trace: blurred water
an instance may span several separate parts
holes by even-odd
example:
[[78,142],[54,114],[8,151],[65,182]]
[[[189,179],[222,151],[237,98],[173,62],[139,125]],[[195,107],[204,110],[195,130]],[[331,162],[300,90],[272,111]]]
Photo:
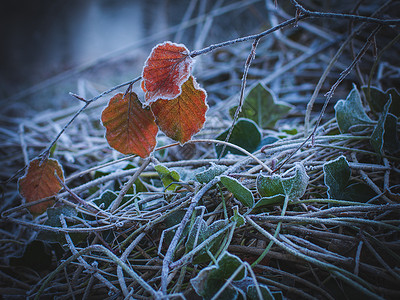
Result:
[[[59,73],[97,59],[108,53],[121,49],[144,37],[169,26],[165,12],[166,1],[112,0],[44,0],[30,1],[14,0],[14,1],[0,1],[0,36],[1,40],[0,55],[0,99],[4,99],[39,83]],[[178,15],[184,10],[184,6],[175,5],[180,1],[172,1],[172,5],[176,6]]]

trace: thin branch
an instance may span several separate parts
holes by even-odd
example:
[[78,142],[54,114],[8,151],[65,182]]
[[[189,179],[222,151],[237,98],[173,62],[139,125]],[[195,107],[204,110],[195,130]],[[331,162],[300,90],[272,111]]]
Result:
[[[246,61],[242,78],[241,85],[239,100],[238,106],[235,112],[232,122],[232,124],[225,139],[225,142],[228,142],[230,138],[237,120],[240,112],[241,112],[244,101],[244,95],[246,84],[248,72],[251,64],[255,57],[256,51],[257,46],[259,42],[259,38],[256,38],[253,43],[251,50]],[[226,148],[226,144],[224,144],[219,158],[222,158]]]

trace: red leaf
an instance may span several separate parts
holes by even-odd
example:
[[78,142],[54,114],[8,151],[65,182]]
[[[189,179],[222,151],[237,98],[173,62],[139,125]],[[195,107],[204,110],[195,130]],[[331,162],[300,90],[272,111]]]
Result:
[[154,47],[150,55],[145,63],[142,75],[142,88],[145,93],[145,99],[147,103],[151,103],[159,99],[173,99],[181,93],[181,86],[188,78],[190,74],[193,60],[189,55],[190,53],[188,49],[183,45],[170,42],[165,42]]
[[153,150],[156,144],[156,137],[158,130],[152,112],[148,109],[144,109],[136,94],[132,92],[127,94],[124,98],[124,93],[120,93],[111,98],[107,107],[103,110],[101,119],[104,127],[106,128],[106,139],[111,147],[124,154],[136,154],[143,158],[148,156]]
[[[24,176],[19,179],[19,191],[21,195],[25,199],[27,203],[31,202],[55,195],[63,188],[55,175],[56,171],[58,176],[62,181],[64,178],[62,168],[56,159],[46,159],[43,161],[39,158],[31,161]],[[53,205],[54,201],[47,201],[28,207],[32,214],[40,214],[46,211],[49,206]]]
[[208,108],[206,101],[206,92],[199,87],[193,76],[190,76],[188,80],[182,85],[182,93],[176,98],[171,100],[159,99],[151,105],[151,109],[156,119],[156,122],[160,129],[169,137],[180,142],[182,144],[190,140],[193,135],[201,130],[205,122],[205,115]]

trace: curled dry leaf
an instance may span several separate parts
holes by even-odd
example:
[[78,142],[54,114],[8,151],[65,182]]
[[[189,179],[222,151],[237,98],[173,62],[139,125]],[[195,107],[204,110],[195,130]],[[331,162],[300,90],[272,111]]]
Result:
[[166,99],[168,100],[176,98],[181,92],[181,86],[188,78],[190,74],[193,62],[188,49],[183,45],[170,42],[165,42],[156,46],[155,46],[145,63],[142,75],[143,80],[141,85],[143,90],[145,93],[145,99],[147,103],[151,103],[159,99]]
[[208,106],[206,103],[206,92],[199,87],[193,76],[190,76],[188,80],[182,85],[182,93],[176,98],[171,100],[159,99],[151,105],[151,109],[155,117],[156,122],[160,129],[169,137],[183,144],[190,140],[193,135],[201,130],[205,122],[205,116]]
[[136,154],[143,158],[148,156],[153,150],[156,144],[156,137],[158,130],[152,112],[148,109],[144,109],[136,94],[134,92],[126,94],[125,98],[123,93],[120,93],[111,98],[109,103],[102,113],[102,122],[106,130],[106,138],[110,146],[116,150],[124,154]]
[[[25,174],[19,181],[19,191],[21,195],[26,201],[28,203],[48,197],[55,195],[63,188],[55,175],[55,172],[62,181],[64,178],[62,168],[56,159],[48,159],[42,160],[39,158],[31,161]],[[46,211],[46,209],[54,203],[53,201],[47,201],[45,202],[39,203],[29,207],[32,214],[40,214]]]

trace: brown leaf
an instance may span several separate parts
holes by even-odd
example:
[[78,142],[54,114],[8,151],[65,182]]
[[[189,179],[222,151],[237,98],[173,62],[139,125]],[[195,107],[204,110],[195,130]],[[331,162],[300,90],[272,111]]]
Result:
[[205,115],[208,108],[206,101],[206,92],[199,87],[193,76],[190,76],[188,80],[182,85],[182,93],[174,99],[170,100],[159,99],[151,105],[151,109],[156,119],[156,122],[160,129],[169,137],[183,144],[191,139],[193,135],[201,130],[205,122]]
[[181,87],[184,82],[187,81],[191,71],[193,60],[189,55],[190,53],[188,49],[183,45],[170,42],[165,42],[154,47],[150,55],[145,63],[142,75],[143,80],[141,85],[143,90],[145,93],[145,101],[149,104],[159,99],[164,99],[168,100],[173,99],[181,93]]
[[156,137],[158,130],[152,112],[148,109],[144,109],[136,94],[132,92],[127,94],[124,98],[124,93],[120,93],[111,98],[107,107],[103,110],[101,119],[104,127],[106,128],[106,138],[110,146],[116,150],[124,154],[136,154],[143,158],[149,156],[156,144]]
[[[21,195],[25,199],[27,203],[31,202],[55,195],[63,188],[55,175],[55,171],[62,181],[64,178],[62,168],[56,159],[48,159],[42,160],[39,158],[31,161],[25,174],[19,181],[19,191]],[[49,206],[53,205],[54,201],[47,201],[28,207],[32,214],[40,214],[46,211]]]

